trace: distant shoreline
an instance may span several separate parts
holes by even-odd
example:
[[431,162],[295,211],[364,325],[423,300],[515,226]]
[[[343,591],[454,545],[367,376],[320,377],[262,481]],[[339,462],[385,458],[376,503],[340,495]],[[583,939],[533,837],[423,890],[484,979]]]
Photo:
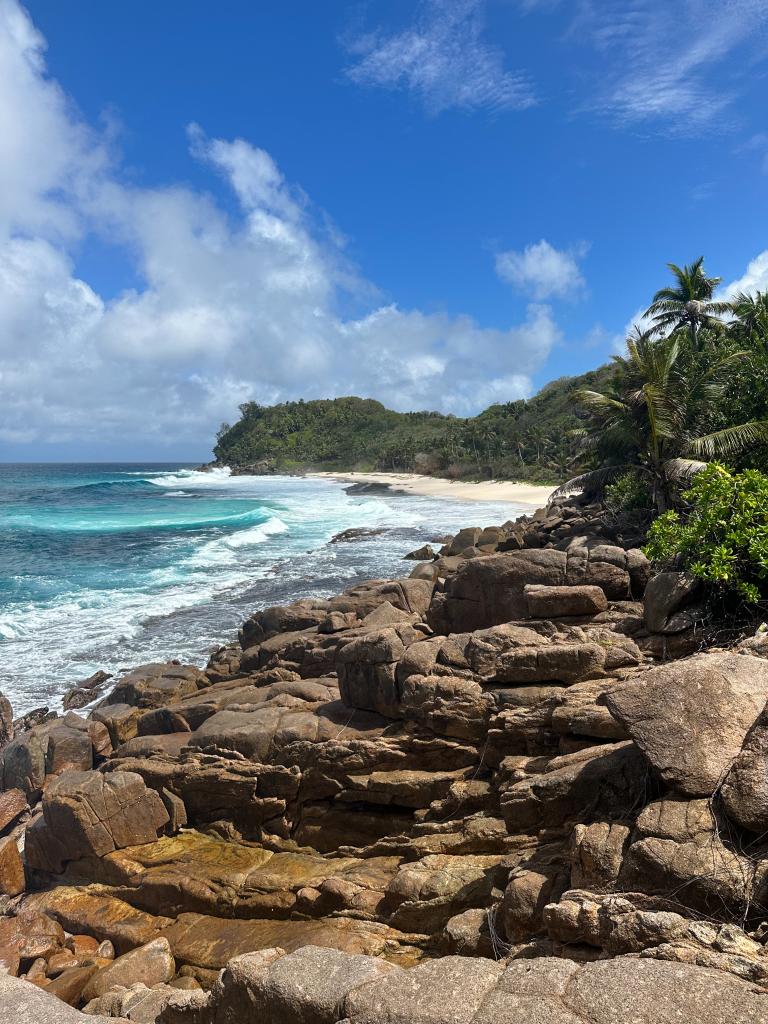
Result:
[[469,501],[493,502],[497,501],[530,506],[535,509],[546,504],[555,487],[508,481],[485,481],[477,482],[457,481],[412,473],[378,472],[306,472],[305,477],[327,479],[353,484],[371,484],[389,488],[392,492],[400,492],[413,495]]

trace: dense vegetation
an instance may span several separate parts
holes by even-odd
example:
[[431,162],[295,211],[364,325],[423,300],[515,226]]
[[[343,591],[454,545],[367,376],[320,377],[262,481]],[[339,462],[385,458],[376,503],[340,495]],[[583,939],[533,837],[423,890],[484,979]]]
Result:
[[684,568],[694,576],[725,591],[731,591],[755,605],[766,592],[768,580],[768,476],[756,470],[732,473],[718,463],[711,463],[693,478],[690,488],[682,495],[681,510],[670,510],[656,519],[650,528],[646,553],[657,565],[667,568]]
[[736,469],[768,469],[768,293],[740,294],[728,303],[713,298],[720,278],[706,276],[702,258],[687,266],[669,265],[674,283],[657,291],[644,317],[645,329],[635,328],[624,355],[591,373],[550,383],[532,398],[492,406],[474,418],[463,419],[434,412],[397,413],[374,401],[357,398],[294,402],[268,407],[251,402],[241,405],[241,418],[234,426],[222,425],[215,449],[217,463],[270,471],[315,469],[406,470],[451,476],[492,477],[563,482],[563,493],[580,489],[607,492],[610,501],[664,510],[680,503],[681,493],[709,460],[717,458]]
[[547,385],[534,398],[491,406],[476,417],[465,419],[433,412],[397,413],[372,400],[356,398],[291,402],[268,407],[252,402],[241,405],[241,418],[234,426],[222,425],[214,452],[218,462],[235,467],[258,466],[265,470],[290,471],[304,468],[413,471],[443,475],[560,481],[579,465],[580,439],[588,415],[573,402],[577,389],[606,385],[611,371],[603,368],[575,378],[564,377]]

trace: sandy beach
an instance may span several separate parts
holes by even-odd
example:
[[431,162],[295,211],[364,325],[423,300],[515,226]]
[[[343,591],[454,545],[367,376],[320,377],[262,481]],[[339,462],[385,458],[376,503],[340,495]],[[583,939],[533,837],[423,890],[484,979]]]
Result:
[[522,482],[500,481],[466,482],[409,473],[389,473],[385,472],[367,473],[348,472],[344,473],[318,472],[306,476],[338,480],[345,483],[376,484],[388,486],[394,491],[438,498],[449,498],[471,501],[498,501],[530,506],[536,508],[545,505],[554,488]]

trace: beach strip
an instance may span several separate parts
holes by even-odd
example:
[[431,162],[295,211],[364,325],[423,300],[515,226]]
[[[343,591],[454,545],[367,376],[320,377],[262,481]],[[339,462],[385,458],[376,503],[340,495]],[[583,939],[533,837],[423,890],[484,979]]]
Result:
[[459,481],[411,473],[377,472],[372,473],[356,472],[309,472],[306,477],[330,479],[349,484],[373,484],[389,487],[392,491],[415,495],[466,501],[506,502],[538,508],[546,504],[554,488],[530,483],[499,480],[475,482]]

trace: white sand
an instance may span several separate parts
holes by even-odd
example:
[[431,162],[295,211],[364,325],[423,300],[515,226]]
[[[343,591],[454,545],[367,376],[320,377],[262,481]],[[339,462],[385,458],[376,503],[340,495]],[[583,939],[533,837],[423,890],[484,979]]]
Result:
[[554,487],[507,481],[468,482],[408,473],[390,473],[386,472],[366,473],[348,472],[344,473],[318,472],[305,474],[310,477],[331,479],[346,483],[369,483],[387,485],[393,490],[416,495],[472,501],[506,502],[538,508],[545,505]]

